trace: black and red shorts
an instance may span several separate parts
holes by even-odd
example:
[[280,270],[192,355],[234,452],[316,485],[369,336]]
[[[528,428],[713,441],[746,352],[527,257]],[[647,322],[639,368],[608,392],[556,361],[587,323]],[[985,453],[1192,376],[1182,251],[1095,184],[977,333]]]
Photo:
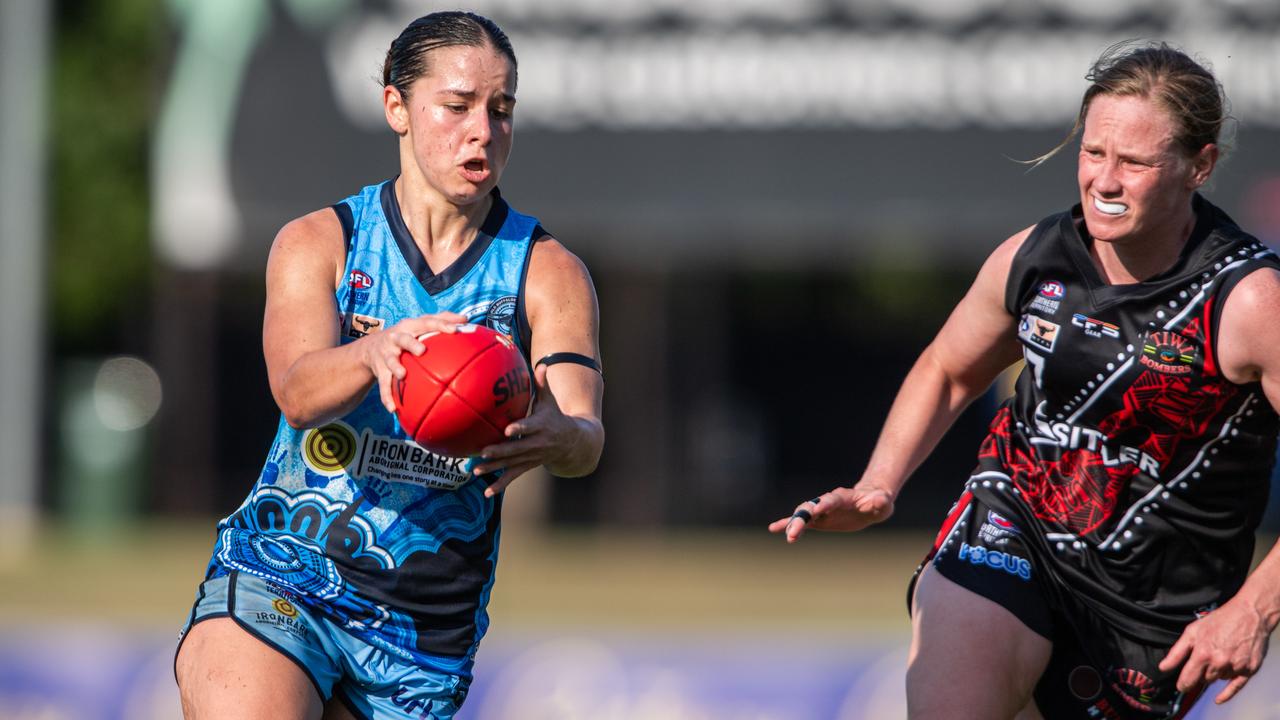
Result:
[[1157,669],[1170,646],[1145,642],[1103,620],[1077,600],[1069,588],[1063,588],[1047,564],[1055,561],[1014,521],[966,491],[954,507],[923,564],[932,562],[936,570],[947,579],[1009,610],[1028,628],[1051,641],[1053,648],[1050,661],[1033,694],[1038,708],[1047,720],[1068,720],[1102,718],[1122,720],[1174,719],[1183,717],[1201,693],[1179,693],[1175,686],[1177,672],[1165,674]]

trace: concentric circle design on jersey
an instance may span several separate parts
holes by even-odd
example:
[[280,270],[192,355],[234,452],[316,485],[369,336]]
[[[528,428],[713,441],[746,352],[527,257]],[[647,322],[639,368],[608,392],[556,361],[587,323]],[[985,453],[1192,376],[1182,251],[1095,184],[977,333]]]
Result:
[[357,448],[357,441],[354,431],[343,423],[332,423],[306,432],[303,443],[306,462],[318,472],[329,474],[340,472],[354,460]]
[[283,573],[296,572],[305,569],[304,565],[292,546],[261,536],[253,536],[249,540],[253,555],[260,563],[274,571]]
[[344,583],[333,561],[308,548],[292,541],[287,536],[275,537],[247,534],[234,528],[225,528],[221,534],[221,546],[216,557],[229,568],[247,573],[321,599],[336,599],[343,591]]

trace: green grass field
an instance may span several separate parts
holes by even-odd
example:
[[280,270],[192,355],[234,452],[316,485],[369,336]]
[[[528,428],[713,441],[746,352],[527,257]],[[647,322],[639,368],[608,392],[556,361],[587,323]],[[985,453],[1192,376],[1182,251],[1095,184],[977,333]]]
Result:
[[[535,532],[518,526],[505,528],[491,612],[507,628],[547,629],[561,626],[642,630],[696,627],[703,631],[784,630],[802,622],[831,636],[882,630],[905,635],[908,625],[903,603],[906,583],[930,540],[929,535],[881,528],[859,535],[811,535],[792,547],[764,531],[667,531],[652,534],[590,531]],[[43,528],[24,551],[11,552],[0,566],[0,624],[82,621],[158,629],[177,626],[185,617],[212,544],[214,519],[183,522],[151,522],[99,536],[71,533],[54,525]]]
[[[503,552],[491,606],[494,622],[465,717],[483,720],[546,718],[723,718],[861,720],[902,717],[902,675],[910,629],[904,606],[905,586],[931,535],[880,527],[858,535],[814,535],[791,547],[765,531],[666,531],[655,534],[582,531],[535,532],[514,522],[504,531]],[[132,680],[127,693],[92,699],[107,711],[127,705],[126,717],[172,720],[179,716],[167,642],[185,620],[213,538],[213,520],[138,524],[125,531],[93,537],[48,525],[23,550],[6,543],[0,556],[0,636],[29,637],[32,630],[63,644],[72,638],[113,657],[123,657],[132,637],[144,651],[145,672]],[[1280,717],[1271,692],[1280,667],[1274,660],[1229,708],[1198,708],[1194,717],[1252,720]],[[84,700],[66,690],[60,696],[0,696],[0,717],[85,717]],[[789,705],[787,685],[770,687],[770,670],[743,680],[732,675],[772,667],[761,647],[783,648],[776,671],[801,666],[810,674],[790,678],[815,694],[802,709]],[[1270,548],[1273,537],[1259,538],[1260,552]],[[97,687],[83,680],[70,688]]]

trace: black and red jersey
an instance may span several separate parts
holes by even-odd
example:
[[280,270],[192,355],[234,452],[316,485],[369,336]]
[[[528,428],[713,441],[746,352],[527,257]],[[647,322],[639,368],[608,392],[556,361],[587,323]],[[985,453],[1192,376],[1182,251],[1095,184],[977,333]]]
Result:
[[1280,267],[1275,254],[1208,201],[1195,196],[1196,226],[1173,268],[1143,282],[1118,286],[1104,281],[1090,256],[1090,242],[1078,207],[1039,222],[1014,258],[1006,291],[1006,308],[1016,319],[1026,362],[1013,396],[997,410],[968,488],[983,501],[1006,511],[1034,536],[1048,569],[1070,593],[1118,627],[1150,641],[1173,643],[1184,624],[1235,595],[1250,569],[1254,533],[1266,505],[1280,422],[1257,382],[1238,386],[1223,377],[1217,363],[1216,342],[1221,307],[1236,282],[1259,267]]

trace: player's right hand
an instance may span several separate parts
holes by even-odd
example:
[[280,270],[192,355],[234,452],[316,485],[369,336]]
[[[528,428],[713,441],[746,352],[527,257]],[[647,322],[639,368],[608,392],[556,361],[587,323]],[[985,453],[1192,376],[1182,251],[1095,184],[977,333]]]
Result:
[[417,356],[426,350],[419,337],[434,332],[454,333],[457,326],[467,322],[467,318],[457,313],[444,312],[405,319],[388,328],[367,335],[359,341],[365,344],[363,358],[378,384],[381,402],[389,412],[395,412],[395,407],[392,395],[392,379],[403,379],[406,372],[400,361],[401,352],[407,351]]
[[886,520],[894,511],[894,496],[888,491],[880,488],[856,486],[852,488],[836,488],[827,493],[798,505],[791,516],[778,519],[769,525],[770,532],[784,534],[788,543],[795,543],[807,529],[852,532]]

